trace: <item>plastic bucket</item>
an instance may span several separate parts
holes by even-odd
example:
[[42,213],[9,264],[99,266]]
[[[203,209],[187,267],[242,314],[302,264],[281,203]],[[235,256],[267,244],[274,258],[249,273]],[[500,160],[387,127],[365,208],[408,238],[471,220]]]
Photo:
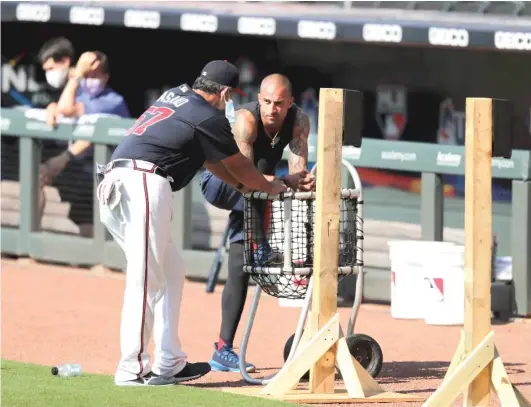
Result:
[[503,256],[495,258],[495,276],[496,280],[501,281],[509,281],[513,280],[512,271],[512,256]]
[[464,246],[460,245],[455,245],[454,247],[444,248],[432,253],[430,260],[424,265],[424,308],[425,312],[424,319],[427,324],[434,325],[463,325],[464,321],[465,298],[464,295]]
[[424,297],[423,293],[424,289],[424,265],[430,258],[432,252],[436,252],[441,248],[455,246],[450,242],[442,242],[411,240],[397,240],[388,242],[391,267],[391,314],[393,318],[402,319],[424,319]]

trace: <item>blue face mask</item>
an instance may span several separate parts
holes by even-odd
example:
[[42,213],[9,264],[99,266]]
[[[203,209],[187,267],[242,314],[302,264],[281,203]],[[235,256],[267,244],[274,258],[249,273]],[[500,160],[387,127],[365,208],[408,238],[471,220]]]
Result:
[[82,90],[87,93],[92,97],[94,97],[101,93],[103,91],[104,87],[102,82],[101,79],[95,78],[82,78],[79,85]]
[[225,111],[225,115],[229,122],[231,126],[232,128],[236,120],[236,117],[234,105],[234,104],[231,98],[230,100],[226,101]]

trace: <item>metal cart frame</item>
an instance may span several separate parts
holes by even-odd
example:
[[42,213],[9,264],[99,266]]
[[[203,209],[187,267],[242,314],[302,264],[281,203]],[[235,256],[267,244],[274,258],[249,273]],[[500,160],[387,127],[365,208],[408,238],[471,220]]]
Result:
[[[342,164],[348,171],[354,183],[354,189],[358,191],[356,229],[356,242],[357,258],[359,261],[352,274],[357,276],[356,283],[355,296],[349,319],[346,336],[352,335],[357,317],[362,301],[364,281],[363,252],[363,204],[362,185],[360,177],[354,166],[347,161],[343,159]],[[270,382],[276,375],[267,376],[261,379],[257,379],[250,376],[246,369],[246,353],[262,290],[259,284],[256,284],[256,288],[254,294],[248,319],[245,328],[240,349],[240,355],[239,364],[240,372],[243,378],[247,383],[255,385],[264,385]],[[312,303],[312,281],[311,277],[308,284],[307,291],[301,311],[296,329],[292,347],[286,362],[292,359],[295,353],[301,338],[303,329]],[[286,228],[288,231],[291,227],[291,222],[286,220]],[[286,256],[285,262],[291,262],[290,256]],[[317,164],[311,170],[315,175]],[[290,239],[286,239],[285,244],[290,245]]]

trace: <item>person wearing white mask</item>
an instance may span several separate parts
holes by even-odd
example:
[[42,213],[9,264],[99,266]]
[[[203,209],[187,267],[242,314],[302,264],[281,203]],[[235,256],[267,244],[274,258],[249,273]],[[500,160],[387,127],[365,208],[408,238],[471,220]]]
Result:
[[47,123],[55,127],[57,112],[57,103],[62,91],[68,80],[69,75],[73,72],[73,63],[75,52],[73,44],[66,37],[55,37],[45,42],[39,50],[37,58],[45,74],[46,81],[49,86],[49,91],[54,102],[48,104],[46,108],[47,112]]
[[[110,114],[129,119],[130,114],[124,98],[107,85],[110,75],[108,58],[104,53],[97,51],[90,51],[82,54],[77,62],[76,66],[68,76],[68,80],[54,110],[54,120],[60,115],[67,117],[78,117],[89,114]],[[60,198],[71,203],[70,217],[80,228],[80,233],[85,236],[92,236],[92,223],[93,163],[91,142],[87,140],[77,140],[60,153],[47,160],[41,165],[40,172],[41,186],[50,185],[68,165],[78,180],[79,188],[65,188]],[[86,178],[83,182],[79,177]],[[66,196],[72,194],[71,199]]]
[[44,43],[38,53],[38,59],[43,70],[44,70],[47,83],[54,89],[62,90],[68,79],[75,53],[73,45],[67,38],[61,37],[57,37],[49,40]]

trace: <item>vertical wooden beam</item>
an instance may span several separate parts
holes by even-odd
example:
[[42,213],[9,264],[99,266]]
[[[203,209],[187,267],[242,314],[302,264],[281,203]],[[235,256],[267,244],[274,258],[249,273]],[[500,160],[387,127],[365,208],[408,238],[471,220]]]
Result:
[[[319,122],[317,148],[317,153],[316,206],[317,210],[315,228],[313,285],[311,333],[316,334],[337,312],[339,232],[342,144],[344,126],[343,111],[344,89],[337,89],[321,88],[319,98]],[[315,393],[334,393],[335,362],[337,347],[335,343],[319,360],[310,371],[310,392]]]
[[[493,100],[481,98],[467,98],[466,102],[465,183],[465,304],[466,310],[464,324],[464,352],[468,355],[476,348],[491,331],[491,271],[492,223],[492,164],[493,126]],[[493,364],[489,363],[470,385],[465,394],[465,406],[489,406],[491,368]]]

